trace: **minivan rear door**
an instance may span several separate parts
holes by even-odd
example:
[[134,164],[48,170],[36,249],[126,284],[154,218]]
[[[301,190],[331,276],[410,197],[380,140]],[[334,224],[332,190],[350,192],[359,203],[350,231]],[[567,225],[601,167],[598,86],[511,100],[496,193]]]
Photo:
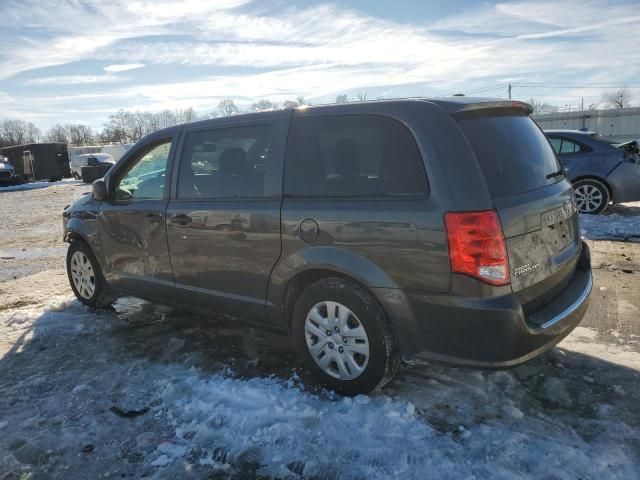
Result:
[[572,186],[567,180],[553,150],[544,134],[527,114],[516,108],[497,108],[484,111],[462,112],[454,115],[474,150],[496,209],[501,220],[508,250],[512,288],[526,308],[533,308],[559,290],[570,278],[578,259],[581,247],[576,206]]

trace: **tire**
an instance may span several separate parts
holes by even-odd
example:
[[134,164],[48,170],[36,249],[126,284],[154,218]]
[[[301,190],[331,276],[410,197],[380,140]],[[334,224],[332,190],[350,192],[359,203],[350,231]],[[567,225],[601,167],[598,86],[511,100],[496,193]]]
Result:
[[595,179],[582,179],[575,182],[573,185],[576,196],[577,205],[580,213],[591,214],[599,214],[605,211],[611,201],[611,197],[608,187],[602,182]]
[[[314,283],[305,289],[297,300],[293,311],[292,330],[295,346],[305,366],[318,380],[322,385],[342,394],[349,395],[365,394],[381,388],[395,375],[399,361],[398,348],[384,311],[372,295],[354,282],[339,278],[325,278]],[[335,313],[342,317],[342,321],[335,318]]]
[[80,175],[76,172],[73,172],[73,178],[76,180],[81,180],[81,179]]
[[66,261],[68,278],[71,287],[77,299],[85,305],[95,308],[107,308],[118,298],[110,292],[97,261],[91,250],[85,242],[81,241],[73,241],[68,248]]

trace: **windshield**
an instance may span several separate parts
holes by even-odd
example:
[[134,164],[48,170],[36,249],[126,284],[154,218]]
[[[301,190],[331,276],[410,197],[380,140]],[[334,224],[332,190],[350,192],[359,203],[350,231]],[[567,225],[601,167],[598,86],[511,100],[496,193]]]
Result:
[[553,150],[544,134],[527,115],[504,115],[500,116],[483,116],[459,120],[460,125],[474,150],[492,197],[509,196],[543,187],[559,181],[564,178],[562,169]]

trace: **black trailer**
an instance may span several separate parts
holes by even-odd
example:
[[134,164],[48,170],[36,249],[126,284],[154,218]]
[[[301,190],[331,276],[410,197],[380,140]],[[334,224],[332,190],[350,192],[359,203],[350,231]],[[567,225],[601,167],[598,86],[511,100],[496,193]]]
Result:
[[34,180],[59,180],[70,175],[69,158],[66,143],[31,143],[33,144],[18,145],[0,149],[0,155],[7,157],[14,167],[16,171],[25,181]]

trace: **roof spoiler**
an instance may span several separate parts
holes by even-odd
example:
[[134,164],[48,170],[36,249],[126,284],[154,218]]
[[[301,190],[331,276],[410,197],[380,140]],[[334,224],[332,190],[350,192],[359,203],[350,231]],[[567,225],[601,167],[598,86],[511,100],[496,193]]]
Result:
[[456,117],[463,116],[467,114],[476,113],[480,114],[484,113],[483,111],[489,110],[512,109],[518,110],[529,115],[533,112],[533,107],[528,103],[520,101],[510,101],[491,101],[463,104],[459,105],[459,107],[456,111],[451,113]]

